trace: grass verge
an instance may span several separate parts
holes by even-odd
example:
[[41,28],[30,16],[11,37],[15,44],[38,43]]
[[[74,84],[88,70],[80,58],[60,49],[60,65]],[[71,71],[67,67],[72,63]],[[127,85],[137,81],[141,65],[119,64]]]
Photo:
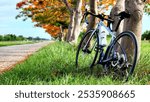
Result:
[[35,43],[35,41],[0,41],[0,47],[3,46],[7,46],[16,45],[29,44]]
[[100,76],[98,75],[101,67],[97,68],[94,74],[90,76],[89,68],[80,69],[77,73],[75,66],[75,63],[76,47],[74,47],[68,44],[68,43],[57,42],[55,43],[45,47],[36,53],[34,54],[27,60],[21,64],[17,65],[15,68],[8,72],[6,72],[0,75],[0,84],[11,85],[36,85],[34,84],[43,85],[49,85],[47,84],[54,85],[94,85],[99,84],[104,85],[108,85],[113,84],[111,85],[130,84],[134,84],[141,85],[150,84],[150,52],[149,54],[150,48],[150,43],[148,42],[142,42],[142,46],[141,51],[142,49],[140,61],[135,69],[134,75],[131,77],[129,81],[125,83],[118,79],[114,79],[111,75],[107,76]]

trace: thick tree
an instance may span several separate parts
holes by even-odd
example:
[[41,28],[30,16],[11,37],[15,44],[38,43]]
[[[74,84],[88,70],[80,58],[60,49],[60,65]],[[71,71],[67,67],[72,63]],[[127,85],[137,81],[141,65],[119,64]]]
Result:
[[[95,14],[97,14],[97,2],[96,1],[98,0],[89,0],[90,9],[90,13],[91,12]],[[96,21],[96,19],[94,16],[90,16],[89,24],[87,28],[87,32],[90,28],[91,30],[94,26]]]
[[[150,3],[150,0],[100,0],[101,4],[101,5],[105,5],[105,9],[106,8],[109,6],[114,4],[114,2],[116,2],[111,11],[110,15],[111,17],[114,21],[112,28],[114,31],[118,23],[119,19],[120,18],[114,15],[121,13],[119,12],[124,11],[125,11],[131,14],[130,18],[126,19],[123,21],[122,21],[118,30],[117,33],[118,34],[123,31],[127,31],[127,30],[131,31],[136,35],[138,42],[139,50],[138,54],[140,55],[141,36],[142,34],[142,19],[144,11],[144,7],[146,8],[145,10],[149,15],[149,8],[150,8],[148,3]],[[125,40],[122,41],[122,46],[127,46],[127,48],[132,48],[132,46],[129,41]],[[94,23],[95,22],[91,22],[88,29],[89,29],[93,28],[94,24]],[[90,5],[94,5],[95,1],[96,0],[90,0]],[[92,6],[90,6],[92,11],[93,8],[94,10],[94,7]],[[131,53],[130,51],[127,53]],[[94,21],[94,19],[92,20]],[[90,26],[91,25],[93,26]]]
[[[31,17],[30,18],[34,21],[32,22],[37,22],[36,26],[39,26],[44,28],[49,33],[53,36],[55,37],[59,37],[61,38],[64,34],[63,35],[64,29],[64,24],[66,28],[68,23],[69,24],[68,31],[66,39],[69,43],[70,42],[76,43],[77,41],[78,36],[80,32],[80,24],[82,16],[82,11],[83,2],[87,1],[85,0],[24,0],[16,5],[20,8],[22,7],[22,9],[19,16]],[[116,26],[116,22],[117,24],[118,18],[113,15],[116,14],[117,14],[122,11],[127,10],[130,14],[131,12],[131,18],[125,20],[123,24],[123,21],[118,31],[118,33],[122,32],[124,30],[130,30],[134,32],[137,36],[138,37],[139,45],[140,47],[141,31],[142,28],[141,28],[143,9],[145,5],[145,0],[89,0],[90,10],[91,12],[96,13],[97,13],[97,2],[99,1],[100,6],[101,6],[105,9],[106,9],[111,5],[112,7],[115,3],[116,4],[113,8],[111,12],[111,16],[115,21],[113,25],[113,30]],[[90,19],[89,26],[88,24],[88,29],[93,28],[96,20],[95,19],[95,18],[91,16]],[[147,3],[150,2],[149,0],[146,0]],[[145,7],[147,8],[150,6],[148,5]],[[22,5],[25,5],[23,8]],[[56,36],[59,35],[61,36]],[[131,26],[132,24],[132,28]]]
[[[114,21],[113,25],[112,26],[112,30],[115,30],[119,20],[119,17],[115,16],[115,14],[119,14],[121,12],[125,10],[125,5],[124,4],[125,0],[116,0],[116,3],[113,7],[111,11],[110,16]],[[117,35],[123,31],[124,22],[123,21],[120,23],[120,27],[118,28]]]
[[[124,25],[124,30],[129,30],[133,32],[134,32],[134,33],[137,37],[139,49],[139,53],[138,54],[140,55],[141,37],[142,33],[142,20],[144,11],[145,1],[146,0],[125,0],[125,9],[131,14],[130,18],[125,20]],[[127,46],[126,44],[127,44],[125,40],[124,44],[126,45],[123,46]],[[127,47],[130,47],[132,48],[132,45],[131,45],[129,46]],[[129,41],[128,43],[130,43]]]
[[[145,4],[145,0],[117,0],[116,4],[113,8],[111,12],[111,16],[114,20],[115,21],[113,25],[113,31],[116,27],[116,24],[119,22],[117,22],[119,18],[113,15],[117,14],[122,11],[126,11],[126,12],[130,13],[130,18],[124,20],[124,21],[120,26],[117,32],[117,34],[118,34],[123,31],[127,31],[127,30],[131,31],[136,35],[138,42],[139,50],[138,54],[140,55],[140,47],[141,43],[142,27],[142,19],[144,11]],[[130,43],[130,40],[129,42],[126,38],[126,40],[123,40],[122,43],[123,46],[126,46],[126,48],[132,48],[132,45],[128,43]],[[128,52],[128,53],[132,53],[130,49]]]
[[77,43],[77,40],[80,33],[80,27],[81,29],[80,25],[82,17],[82,11],[81,7],[82,9],[82,4],[83,0],[77,0],[79,1],[73,0],[72,0],[74,5],[72,6],[70,6],[67,0],[63,0],[63,1],[68,9],[70,14],[70,23],[68,29],[68,33],[66,39],[66,41],[73,43]]

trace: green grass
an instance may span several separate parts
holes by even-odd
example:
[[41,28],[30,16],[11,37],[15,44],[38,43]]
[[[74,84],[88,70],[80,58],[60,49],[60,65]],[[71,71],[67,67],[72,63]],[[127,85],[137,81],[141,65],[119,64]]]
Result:
[[36,42],[34,41],[0,41],[0,47],[3,46],[7,46],[16,45],[29,44]]
[[71,46],[67,43],[56,42],[56,43],[47,46],[39,51],[33,55],[27,60],[21,64],[17,65],[15,68],[10,71],[6,72],[1,75],[0,76],[0,84],[11,85],[37,84],[39,85],[43,84],[60,85],[89,85],[102,84],[107,85],[111,84],[115,85],[126,84],[140,84],[144,85],[146,84],[150,84],[150,52],[149,54],[150,48],[150,43],[148,42],[142,42],[142,46],[141,51],[142,49],[140,61],[135,69],[134,75],[131,77],[129,81],[125,83],[121,80],[112,78],[112,75],[106,76],[99,76],[100,68],[95,69],[95,73],[91,76],[88,68],[81,69],[77,72],[75,69],[75,63],[76,47]]

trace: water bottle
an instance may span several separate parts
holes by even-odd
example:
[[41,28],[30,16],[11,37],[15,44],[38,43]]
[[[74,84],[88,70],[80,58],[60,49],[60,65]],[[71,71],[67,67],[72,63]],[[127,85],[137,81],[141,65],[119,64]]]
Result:
[[102,31],[100,35],[100,45],[105,46],[107,45],[107,33],[106,35],[105,31]]

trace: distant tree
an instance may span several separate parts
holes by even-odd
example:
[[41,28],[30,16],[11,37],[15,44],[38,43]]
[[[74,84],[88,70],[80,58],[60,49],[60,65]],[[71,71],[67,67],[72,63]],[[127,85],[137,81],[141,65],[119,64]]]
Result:
[[3,41],[3,35],[0,35],[0,41]]
[[33,39],[35,40],[41,40],[41,38],[40,37],[36,37],[36,38]]
[[33,40],[33,37],[29,37],[26,39],[30,40]]
[[6,34],[8,35],[4,35],[4,39],[2,40],[7,41],[15,41],[17,37],[15,34]]
[[6,34],[8,35],[4,35],[4,39],[2,40],[7,41],[11,41],[11,37],[10,34]]
[[142,40],[150,40],[150,30],[148,31],[149,30],[145,31],[142,35]]
[[26,38],[21,35],[17,36],[16,40],[18,41],[22,41],[26,39]]
[[10,34],[11,40],[12,41],[16,41],[17,37],[15,34]]

